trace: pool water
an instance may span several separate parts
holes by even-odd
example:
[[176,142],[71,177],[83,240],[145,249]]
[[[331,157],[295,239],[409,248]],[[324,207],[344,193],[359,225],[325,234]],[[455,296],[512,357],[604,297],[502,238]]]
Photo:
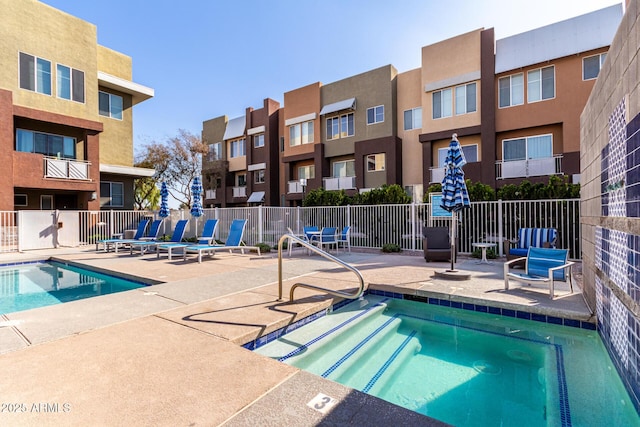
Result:
[[363,300],[351,303],[256,350],[262,354],[456,426],[502,425],[543,426],[640,425],[640,419],[596,331],[575,328],[370,295]]
[[146,285],[77,267],[56,262],[41,262],[43,263],[27,264],[0,268],[0,314],[5,314],[87,298],[139,288]]

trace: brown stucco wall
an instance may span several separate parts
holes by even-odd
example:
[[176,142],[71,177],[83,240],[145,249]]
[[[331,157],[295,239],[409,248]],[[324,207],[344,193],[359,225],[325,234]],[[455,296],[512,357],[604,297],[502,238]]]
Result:
[[14,210],[14,197],[13,182],[12,178],[14,173],[13,164],[12,160],[14,151],[13,120],[13,108],[12,93],[6,90],[0,89],[0,165],[2,165],[2,179],[0,179],[0,210]]

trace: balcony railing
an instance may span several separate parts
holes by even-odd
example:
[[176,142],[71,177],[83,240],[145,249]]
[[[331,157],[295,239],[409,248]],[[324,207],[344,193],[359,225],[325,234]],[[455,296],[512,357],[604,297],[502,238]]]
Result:
[[352,177],[348,177],[328,178],[323,178],[323,181],[325,190],[341,190],[356,189],[356,176]]
[[72,160],[68,159],[59,159],[55,157],[44,157],[44,176],[47,178],[55,178],[77,180],[89,180],[89,172],[88,170],[90,163],[85,161]]
[[207,189],[205,193],[205,199],[216,199],[216,189]]
[[443,167],[432,167],[428,170],[430,170],[430,183],[440,183],[443,181],[445,168]]
[[518,178],[538,176],[554,175],[562,173],[562,155],[557,155],[552,157],[513,161],[496,161],[496,179]]
[[299,180],[294,180],[296,181],[289,181],[288,184],[288,194],[299,193],[303,193],[303,186],[301,185]]
[[233,196],[234,198],[239,197],[246,197],[246,187],[244,186],[240,187],[233,187]]

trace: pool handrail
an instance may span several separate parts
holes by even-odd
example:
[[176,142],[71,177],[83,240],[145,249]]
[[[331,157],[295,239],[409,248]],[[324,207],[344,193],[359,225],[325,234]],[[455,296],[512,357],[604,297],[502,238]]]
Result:
[[290,294],[290,302],[293,301],[294,290],[298,287],[302,287],[327,293],[336,296],[348,299],[357,299],[361,297],[364,292],[365,285],[363,277],[357,269],[334,256],[313,245],[307,241],[303,240],[292,234],[285,234],[278,240],[278,284],[279,288],[278,301],[282,301],[282,246],[284,241],[288,239],[290,246],[293,242],[297,243],[311,251],[317,253],[327,259],[334,262],[355,273],[359,281],[359,286],[358,290],[355,294],[323,288],[315,285],[300,283],[296,283],[291,287]]

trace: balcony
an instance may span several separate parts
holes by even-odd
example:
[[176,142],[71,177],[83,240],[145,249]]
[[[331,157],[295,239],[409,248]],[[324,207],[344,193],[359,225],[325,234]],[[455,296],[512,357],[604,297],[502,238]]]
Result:
[[246,187],[244,186],[240,186],[242,187],[233,187],[233,197],[236,198],[242,197],[246,197]]
[[443,167],[432,167],[428,170],[430,170],[430,183],[440,183],[443,181],[445,168]]
[[496,161],[496,179],[521,178],[540,176],[546,176],[560,174],[562,173],[562,155],[557,155],[552,157],[512,161]]
[[207,189],[205,193],[205,199],[216,199],[216,189]]
[[325,190],[343,190],[356,189],[356,177],[355,176],[351,177],[326,178],[323,178],[323,182]]
[[89,163],[90,162],[66,159],[61,159],[54,157],[48,157],[44,156],[44,174],[45,178],[54,178],[76,180],[89,180]]
[[294,180],[296,181],[289,181],[288,184],[288,194],[302,194],[304,190],[299,180]]

